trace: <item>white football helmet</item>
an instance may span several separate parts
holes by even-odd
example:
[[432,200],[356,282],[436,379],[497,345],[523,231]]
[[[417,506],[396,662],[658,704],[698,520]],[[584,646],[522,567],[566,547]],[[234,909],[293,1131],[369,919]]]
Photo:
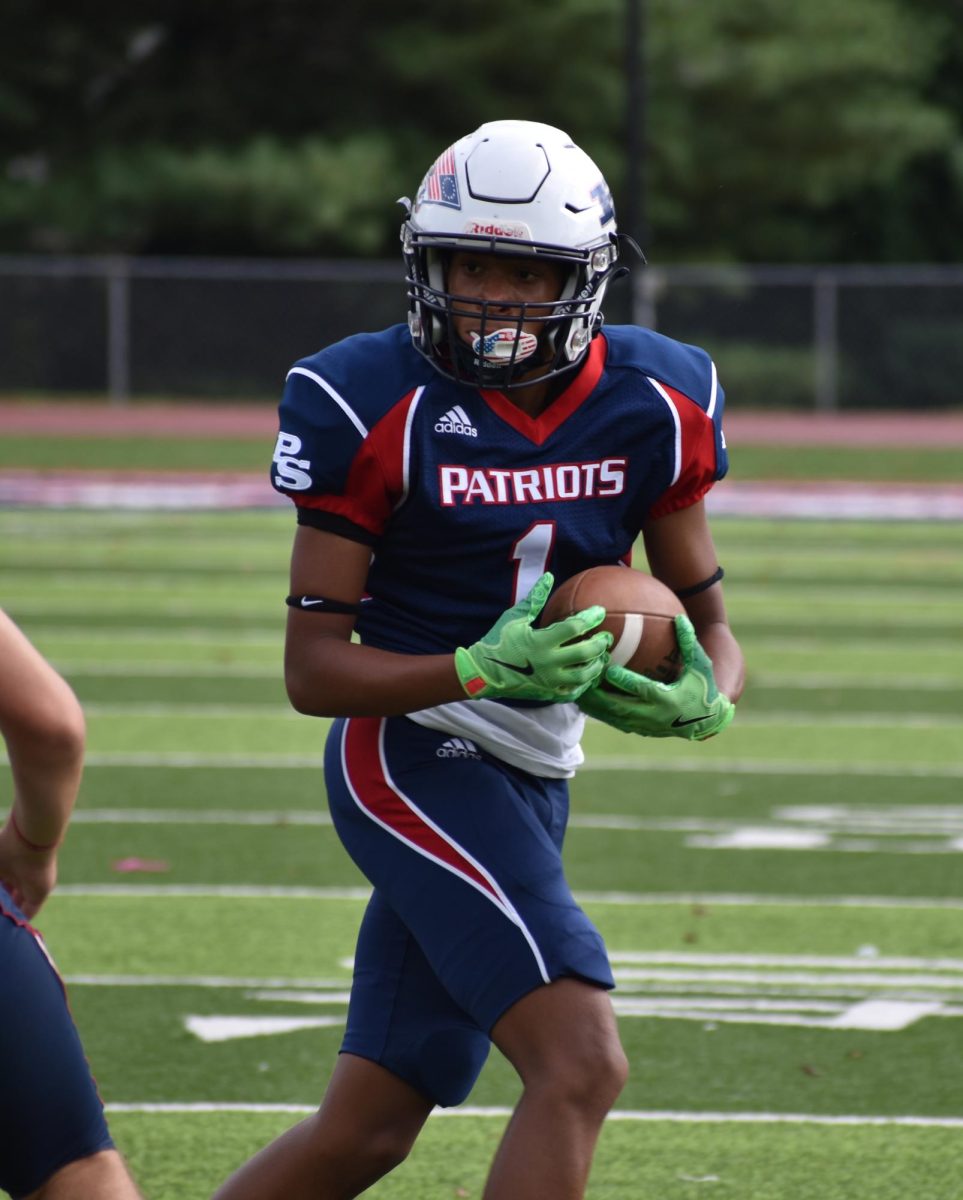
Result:
[[[504,388],[523,386],[532,379],[519,378],[540,366],[540,380],[572,369],[581,361],[602,324],[601,305],[609,280],[625,268],[616,268],[619,246],[612,195],[598,167],[564,132],[545,124],[515,120],[488,122],[444,151],[425,176],[413,204],[405,197],[406,217],[401,229],[409,302],[409,326],[415,347],[445,376],[477,386]],[[567,268],[561,299],[527,313],[520,304],[518,318],[489,315],[486,304],[451,294],[447,287],[447,261],[454,249],[550,258]],[[453,334],[452,315],[467,312],[480,317],[480,329],[471,347]],[[537,337],[521,328],[533,324],[542,331]]]

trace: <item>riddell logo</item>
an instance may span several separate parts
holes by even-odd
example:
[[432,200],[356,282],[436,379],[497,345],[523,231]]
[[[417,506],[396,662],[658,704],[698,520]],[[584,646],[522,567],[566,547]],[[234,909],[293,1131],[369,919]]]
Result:
[[468,234],[483,235],[502,238],[530,240],[530,231],[526,224],[520,223],[509,223],[468,221],[463,232]]
[[453,759],[451,758],[481,760],[481,756],[476,746],[471,740],[458,737],[453,737],[444,742],[436,751],[436,756],[440,758]]

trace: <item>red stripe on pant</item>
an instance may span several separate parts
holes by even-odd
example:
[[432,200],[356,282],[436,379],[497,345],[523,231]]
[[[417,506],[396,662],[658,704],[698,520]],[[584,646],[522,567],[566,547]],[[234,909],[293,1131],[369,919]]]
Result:
[[454,843],[432,826],[410,801],[394,786],[383,769],[380,743],[383,718],[353,718],[346,721],[343,746],[345,771],[352,792],[358,806],[404,842],[464,877],[503,907],[505,902],[492,882]]

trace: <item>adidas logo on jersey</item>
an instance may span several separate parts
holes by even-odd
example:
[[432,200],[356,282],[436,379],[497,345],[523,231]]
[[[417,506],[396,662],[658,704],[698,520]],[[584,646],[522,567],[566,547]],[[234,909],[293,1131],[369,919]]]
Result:
[[436,756],[440,758],[453,758],[481,760],[482,756],[473,742],[468,739],[458,737],[454,737],[444,742],[436,751]]
[[472,424],[471,419],[461,406],[456,406],[447,412],[434,426],[436,432],[443,433],[453,433],[474,438],[478,436],[477,428]]

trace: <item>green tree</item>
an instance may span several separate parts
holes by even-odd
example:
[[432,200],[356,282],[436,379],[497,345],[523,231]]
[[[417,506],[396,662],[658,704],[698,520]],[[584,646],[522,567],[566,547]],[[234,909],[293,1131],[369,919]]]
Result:
[[738,5],[685,0],[659,0],[653,5],[651,129],[653,226],[672,257],[782,261],[852,259],[854,246],[870,258],[889,258],[881,238],[874,243],[860,235],[861,205],[886,206],[905,173],[921,158],[947,152],[953,143],[953,120],[925,94],[927,82],[938,65],[944,24],[894,0],[810,0],[806,5],[788,5],[779,0],[742,0]]
[[[0,11],[0,249],[122,250],[142,253],[395,254],[398,223],[395,196],[413,193],[424,170],[444,146],[485,119],[512,116],[545,120],[567,129],[598,161],[619,199],[625,182],[625,0],[417,0],[405,6],[374,0],[332,6],[309,0],[184,0],[91,0],[81,7],[63,0],[8,0]],[[812,261],[962,258],[963,230],[947,216],[963,199],[963,56],[959,0],[810,0],[805,6],[762,0],[647,0],[646,89],[648,253],[653,260]]]

